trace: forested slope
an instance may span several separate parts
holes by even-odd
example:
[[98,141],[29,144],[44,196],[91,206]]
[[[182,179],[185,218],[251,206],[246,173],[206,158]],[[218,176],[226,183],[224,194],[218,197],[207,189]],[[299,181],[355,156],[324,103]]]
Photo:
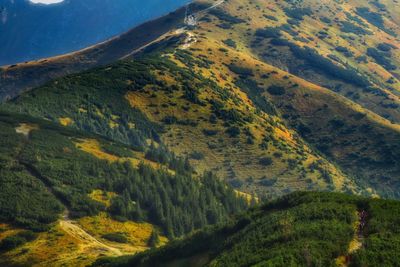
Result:
[[175,241],[162,248],[149,251],[136,256],[117,259],[101,259],[93,266],[227,266],[396,266],[399,259],[399,232],[396,226],[399,222],[400,203],[396,201],[380,200],[373,200],[339,194],[325,193],[294,193],[250,211],[227,224],[199,232],[183,240]]
[[[162,154],[166,161],[161,164],[154,161],[150,155],[158,155],[150,150],[145,153],[96,136],[63,128],[48,122],[18,115],[0,113],[1,136],[0,201],[0,221],[9,225],[1,229],[12,234],[11,229],[24,229],[36,232],[52,232],[58,220],[79,220],[83,217],[87,220],[100,214],[121,222],[150,222],[157,228],[160,234],[169,238],[178,237],[199,228],[225,220],[230,214],[245,209],[249,201],[241,197],[231,188],[222,183],[210,173],[195,177],[189,164],[184,160],[169,154]],[[19,241],[7,241],[1,250],[7,251],[21,245]],[[105,227],[101,223],[97,227]],[[13,256],[7,260],[13,261]]]
[[[248,266],[258,264],[264,266],[375,266],[381,263],[391,266],[396,264],[398,247],[398,202],[327,193],[291,193],[295,191],[333,191],[367,197],[400,198],[399,53],[399,13],[394,1],[267,1],[249,0],[211,1],[201,0],[188,7],[192,25],[184,25],[185,8],[145,24],[118,38],[73,54],[38,62],[9,67],[1,71],[3,96],[17,96],[0,105],[0,183],[0,228],[1,264],[18,265],[32,261],[40,265],[91,264],[99,255],[114,256],[132,254],[165,244],[169,240],[191,234],[188,239],[173,241],[169,246],[137,256],[98,262],[104,264],[151,266]],[[288,195],[227,222],[229,216],[261,201]],[[195,233],[198,229],[221,222],[218,227]]]
[[[179,50],[175,53],[175,42],[134,60],[127,60],[108,66],[57,80],[24,95],[5,105],[6,109],[50,119],[75,128],[100,134],[117,141],[145,150],[148,145],[147,138],[163,144],[180,155],[189,158],[199,174],[211,169],[241,191],[267,193],[277,195],[290,190],[326,188],[352,191],[359,189],[330,163],[319,156],[302,140],[284,125],[281,119],[273,113],[269,114],[255,107],[242,92],[233,88],[225,88],[202,73],[188,69],[189,66],[203,67],[215,65],[205,59],[196,61],[189,52]],[[162,53],[170,53],[170,59],[162,57]]]
[[[372,30],[377,27],[362,18],[366,15],[363,4],[353,1],[348,3],[324,2],[320,4],[320,19],[315,16],[318,11],[309,1],[257,2],[228,1],[204,12],[196,13],[197,25],[172,31],[131,57],[107,66],[52,81],[7,103],[5,109],[50,119],[75,128],[100,134],[109,138],[144,149],[148,145],[146,138],[162,144],[178,155],[188,157],[198,174],[210,169],[239,190],[262,195],[275,196],[298,190],[319,190],[342,191],[397,198],[400,174],[399,158],[400,128],[396,121],[398,108],[396,69],[392,68],[391,82],[385,82],[379,73],[373,75],[367,67],[372,63],[348,59],[348,64],[340,63],[334,56],[345,49],[334,50],[331,38],[360,46],[359,50],[366,51],[373,44],[381,49],[389,48],[393,65],[397,65],[398,42],[392,34],[397,34],[396,16],[389,17],[390,9],[379,11],[392,35],[378,28],[379,35],[365,35],[365,41],[350,38],[355,32],[347,32],[348,20],[357,21]],[[330,17],[333,10],[340,10],[346,18],[334,23]],[[315,32],[315,24],[326,29],[325,38]],[[391,45],[379,45],[378,38],[386,38]],[[194,12],[203,8],[197,3],[192,6]],[[376,5],[367,5],[370,10],[376,9]],[[250,18],[246,9],[256,15]],[[334,89],[326,84],[337,84]],[[323,75],[317,80],[309,79]]]

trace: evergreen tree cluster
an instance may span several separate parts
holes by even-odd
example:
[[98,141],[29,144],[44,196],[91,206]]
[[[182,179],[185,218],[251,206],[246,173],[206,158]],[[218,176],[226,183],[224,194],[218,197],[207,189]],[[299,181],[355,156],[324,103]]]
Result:
[[[133,267],[170,266],[193,266],[194,260],[202,259],[202,266],[216,266],[220,267],[247,266],[337,266],[338,258],[347,259],[348,266],[356,267],[367,266],[397,266],[399,261],[400,237],[398,226],[400,222],[400,202],[396,201],[376,199],[368,199],[336,193],[296,192],[251,210],[228,223],[208,228],[198,232],[182,240],[176,240],[161,248],[144,252],[131,257],[100,259],[93,266]],[[349,244],[356,238],[363,245],[349,256]],[[360,229],[353,226],[358,222],[364,224]]]
[[187,173],[191,173],[194,171],[189,162],[187,158],[182,158],[177,156],[172,152],[167,149],[164,145],[160,145],[156,146],[153,142],[145,153],[145,158],[152,161],[160,163],[167,166],[178,173],[184,174]]
[[[245,209],[248,205],[245,199],[238,197],[237,193],[231,188],[219,181],[217,177],[210,173],[205,174],[197,180],[189,175],[172,175],[165,171],[157,171],[146,165],[142,164],[137,170],[129,165],[125,165],[123,172],[116,170],[112,175],[113,179],[111,187],[104,189],[117,192],[119,196],[113,199],[110,209],[110,213],[120,220],[127,219],[138,221],[149,221],[157,225],[161,226],[167,236],[172,238],[181,236],[192,231],[203,227],[210,224],[215,224],[225,220],[228,215]],[[118,173],[124,173],[123,177]]]
[[[42,230],[50,223],[54,222],[64,209],[68,209],[72,217],[94,216],[101,211],[109,212],[114,218],[122,221],[129,220],[150,222],[160,227],[165,235],[172,238],[181,236],[196,229],[223,221],[231,214],[242,211],[248,207],[247,200],[240,196],[230,187],[226,185],[210,172],[199,177],[193,176],[193,170],[187,160],[183,160],[168,152],[161,146],[150,149],[147,156],[150,160],[160,162],[160,168],[156,169],[142,163],[137,168],[129,160],[112,162],[100,159],[79,149],[76,145],[82,139],[94,138],[100,143],[100,148],[105,147],[108,152],[128,156],[125,146],[90,135],[42,121],[20,116],[4,115],[0,114],[0,138],[2,146],[0,150],[0,219],[11,222],[34,230]],[[89,197],[90,193],[98,189],[107,192],[114,192],[118,195],[111,199],[111,206],[107,207]],[[37,127],[31,131],[28,137],[16,133],[15,129],[21,120]],[[130,151],[132,159],[136,157],[135,152]]]

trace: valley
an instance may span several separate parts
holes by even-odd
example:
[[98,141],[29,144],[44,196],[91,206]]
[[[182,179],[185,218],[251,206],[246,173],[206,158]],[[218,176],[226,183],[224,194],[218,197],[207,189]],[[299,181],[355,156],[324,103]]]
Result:
[[32,261],[38,266],[308,266],[378,266],[382,261],[388,266],[396,266],[398,246],[397,222],[400,196],[400,27],[399,8],[395,0],[363,1],[325,1],[198,0],[165,16],[145,23],[115,38],[76,52],[42,60],[3,67],[0,72],[0,183],[0,252],[4,259],[0,265],[20,266]]
[[[0,220],[5,223],[0,229],[0,250],[2,255],[0,264],[4,266],[16,266],[30,262],[40,266],[61,266],[66,263],[74,265],[85,266],[100,256],[111,255],[115,256],[134,253],[167,243],[167,238],[178,237],[203,225],[217,222],[234,210],[241,210],[248,206],[248,200],[218,181],[215,177],[205,175],[194,180],[191,175],[190,166],[176,158],[171,158],[169,163],[161,164],[150,159],[149,154],[145,155],[97,136],[69,130],[52,123],[24,116],[2,113],[0,117],[1,137],[1,183]],[[149,238],[154,235],[158,236],[155,243],[149,243]],[[194,222],[194,216],[189,214],[194,212],[198,215]],[[189,192],[190,198],[182,192]]]

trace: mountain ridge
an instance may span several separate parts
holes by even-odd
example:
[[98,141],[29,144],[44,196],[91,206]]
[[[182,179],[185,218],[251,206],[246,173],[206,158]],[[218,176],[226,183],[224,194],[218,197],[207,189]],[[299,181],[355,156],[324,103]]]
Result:
[[[103,72],[105,77],[123,78],[127,79],[117,86],[121,92],[128,91],[119,100],[144,114],[152,121],[165,126],[171,132],[162,134],[162,142],[178,154],[198,154],[192,162],[200,172],[210,167],[216,172],[243,191],[261,192],[269,188],[287,190],[318,187],[336,190],[362,191],[369,194],[383,193],[392,196],[396,195],[391,188],[397,188],[399,169],[395,159],[398,155],[396,147],[399,139],[399,125],[388,121],[350,98],[277,68],[264,61],[251,51],[252,34],[247,29],[247,38],[241,43],[242,37],[238,37],[236,43],[227,37],[241,33],[246,26],[247,15],[230,16],[243,9],[238,2],[232,1],[216,7],[197,19],[197,24],[177,33],[172,30],[170,37],[153,43],[132,59],[126,59],[128,69],[136,71],[150,71],[147,84],[130,85],[134,80],[119,74],[123,72],[123,64],[113,71],[113,65],[84,74],[91,78],[90,73],[101,79],[96,72]],[[55,118],[51,107],[42,104],[36,100],[30,103],[33,96],[40,93],[40,98],[56,97],[50,90],[69,95],[70,81],[65,80],[64,90],[59,87],[59,81],[24,95],[8,104],[16,103],[15,110],[21,110],[27,100],[26,112],[41,116],[49,116],[56,120],[66,117],[72,120],[74,127],[85,127],[79,122],[85,114],[77,111],[84,107],[77,105],[73,111],[68,107]],[[184,105],[199,106],[202,114],[197,115],[183,107],[186,113],[180,114],[178,107],[181,100],[156,89],[150,98],[150,92],[143,93],[154,81],[157,89],[162,84],[172,86],[177,90],[182,82],[191,93],[181,96],[190,102]],[[248,136],[235,145],[231,153],[223,149],[230,143],[229,138],[217,148],[213,136],[219,131],[226,131],[232,140],[243,135]],[[147,54],[170,60],[171,64],[165,65],[168,75],[150,60],[146,63]],[[177,80],[176,75],[200,80],[204,87],[201,92],[189,85],[185,85],[184,78]],[[217,125],[203,121],[208,116],[224,121],[225,130],[213,129]],[[75,76],[87,88],[87,81],[83,82],[79,75],[67,77],[74,83]],[[319,58],[328,68],[339,68],[326,60]],[[367,78],[350,72],[361,83]],[[110,101],[105,97],[100,97],[104,103],[95,103],[99,107]],[[252,31],[257,38],[260,28],[254,27]],[[134,65],[135,61],[151,65],[150,69],[140,64]],[[279,6],[288,15],[291,9]],[[90,89],[91,96],[102,92]],[[220,101],[210,101],[211,94]],[[264,15],[263,19],[273,20],[271,16]],[[105,119],[91,117],[89,121]],[[283,35],[266,28],[277,36]],[[225,103],[227,110],[219,111]],[[371,128],[371,132],[365,131],[364,127]],[[107,131],[102,129],[97,132],[103,134]],[[195,151],[188,146],[195,144]],[[362,139],[365,145],[357,144]],[[101,85],[106,89],[108,82]],[[209,115],[208,104],[212,110]],[[260,131],[259,126],[267,128]],[[301,17],[296,23],[302,23]],[[336,144],[331,140],[336,137]],[[342,73],[344,69],[336,69]],[[278,187],[281,178],[282,185]],[[255,122],[250,121],[258,117]]]
[[[130,257],[98,260],[96,264],[107,266],[193,266],[197,264],[215,266],[265,265],[270,266],[366,266],[383,262],[391,267],[397,258],[398,231],[389,225],[397,225],[398,201],[375,198],[400,199],[400,178],[399,71],[398,8],[392,0],[366,1],[291,1],[231,0],[227,1],[201,1],[137,28],[125,36],[82,52],[81,56],[94,64],[85,66],[78,57],[68,56],[54,63],[36,62],[38,67],[16,66],[4,72],[10,79],[5,81],[8,90],[30,86],[39,80],[34,75],[53,67],[47,82],[15,96],[0,106],[0,125],[5,142],[0,158],[7,170],[8,181],[18,178],[10,175],[14,169],[23,171],[10,146],[19,147],[25,130],[32,131],[32,137],[21,158],[23,163],[34,164],[38,171],[50,177],[54,188],[69,200],[66,205],[78,226],[96,240],[129,254],[169,242],[167,246]],[[44,230],[34,242],[30,233],[20,232],[14,237],[26,239],[27,243],[4,254],[11,263],[24,262],[24,251],[39,261],[41,255],[33,245],[64,231],[54,228]],[[34,215],[27,213],[12,224],[4,226],[6,235],[13,237],[14,227]],[[81,250],[75,250],[73,262],[91,263],[100,255],[91,253],[89,258],[80,260]],[[30,72],[20,87],[12,84],[12,79]],[[260,201],[267,201],[243,215],[233,215]],[[148,41],[133,39],[138,31],[145,35],[152,34]],[[196,10],[202,10],[216,3],[220,5],[196,16]],[[67,60],[68,75],[63,75],[62,60]],[[60,210],[52,217],[51,222],[59,220]],[[34,203],[44,200],[35,194]],[[217,223],[216,228],[200,228]],[[0,227],[0,246],[4,236]],[[145,233],[135,234],[141,226]],[[160,30],[163,21],[169,22]],[[3,189],[0,194],[11,193]]]
[[2,0],[0,6],[2,17],[0,24],[0,39],[4,46],[0,54],[0,65],[20,63],[41,58],[62,54],[89,46],[110,38],[135,26],[153,18],[164,15],[188,3],[186,0],[176,0],[165,3],[156,0],[144,3],[128,0],[109,1],[89,0],[84,2],[72,0],[63,1],[60,3],[51,5],[35,4],[28,0],[16,0],[12,1]]
[[[13,98],[22,92],[31,89],[49,81],[67,74],[81,71],[115,61],[154,40],[171,30],[171,27],[175,27],[176,23],[182,21],[186,9],[182,8],[176,11],[152,21],[146,22],[141,25],[118,36],[99,44],[68,54],[40,60],[33,62],[19,64],[6,66],[1,67],[0,78],[1,92],[0,96],[2,101]],[[126,46],[125,52],[121,52],[121,47]]]

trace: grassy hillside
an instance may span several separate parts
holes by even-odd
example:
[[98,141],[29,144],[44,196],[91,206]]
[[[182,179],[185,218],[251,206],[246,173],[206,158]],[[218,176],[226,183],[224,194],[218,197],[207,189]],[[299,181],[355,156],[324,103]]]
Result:
[[46,118],[63,123],[76,128],[100,134],[136,147],[141,150],[147,150],[149,138],[156,142],[161,142],[177,154],[189,158],[199,174],[211,169],[241,191],[266,193],[270,195],[281,194],[292,190],[326,188],[332,190],[353,190],[357,187],[332,164],[321,157],[296,134],[285,126],[277,114],[274,106],[261,99],[266,107],[270,105],[271,111],[255,106],[246,94],[231,83],[228,87],[211,79],[206,73],[188,68],[193,67],[216,66],[206,60],[195,60],[189,52],[171,48],[163,49],[168,57],[158,52],[133,60],[127,60],[113,65],[57,80],[24,95],[6,105],[8,109]]
[[[0,229],[0,265],[26,263],[30,261],[46,264],[52,261],[83,262],[91,261],[103,253],[114,256],[144,250],[151,246],[149,241],[152,234],[162,236],[153,242],[153,246],[167,242],[165,236],[169,238],[177,237],[209,224],[214,224],[225,220],[231,214],[246,208],[249,202],[209,173],[193,178],[190,164],[176,157],[169,157],[155,149],[146,154],[133,148],[103,139],[97,136],[75,131],[44,121],[24,116],[0,113],[1,154],[0,167],[0,222],[3,223]],[[161,164],[148,155],[164,156],[166,161]],[[65,243],[69,243],[67,251],[61,252]],[[71,254],[69,260],[64,258],[67,252]]]
[[[222,5],[221,8],[245,22],[229,30],[229,38],[237,41],[237,49],[246,53],[251,53],[265,62],[342,95],[366,108],[398,124],[400,120],[399,114],[400,78],[399,67],[400,61],[400,44],[399,40],[400,28],[397,15],[399,8],[394,1],[350,1],[346,2],[338,1],[308,1],[282,1],[274,3],[270,1],[250,1],[244,4],[240,1],[229,1],[229,5]],[[246,14],[243,10],[252,10],[251,15]]]
[[[151,141],[166,147],[177,154],[188,158],[199,174],[210,169],[241,191],[275,196],[298,190],[321,189],[354,192],[398,198],[400,170],[399,161],[400,127],[396,122],[398,84],[395,69],[391,70],[393,78],[390,87],[384,86],[381,77],[366,70],[364,60],[341,64],[326,52],[330,39],[343,40],[345,20],[333,23],[332,10],[343,10],[347,20],[360,21],[373,30],[377,27],[361,17],[367,15],[358,2],[342,3],[326,2],[313,6],[311,0],[293,4],[284,1],[279,3],[251,1],[245,4],[232,0],[202,13],[196,13],[198,24],[194,27],[171,31],[146,47],[132,59],[128,58],[111,65],[55,80],[8,103],[6,109],[57,121],[61,124],[96,133],[146,151]],[[398,41],[380,26],[378,36],[365,34],[368,42],[374,42],[382,50],[389,49],[393,65],[397,65]],[[395,16],[382,15],[394,35],[397,31]],[[316,21],[333,36],[324,38],[314,32]],[[377,37],[391,39],[391,45],[378,45]],[[366,49],[365,41],[354,39],[356,43]],[[344,48],[339,48],[335,53],[344,53]],[[274,61],[265,55],[273,53]],[[250,18],[246,10],[255,15]],[[197,3],[193,10],[201,8]],[[356,92],[360,97],[352,97]]]
[[[398,180],[400,176],[398,158],[398,145],[400,141],[400,129],[395,113],[399,111],[397,99],[398,89],[395,70],[392,70],[394,79],[390,86],[382,86],[383,90],[391,89],[389,95],[378,93],[380,76],[370,71],[361,72],[363,64],[343,66],[324,53],[323,43],[328,40],[341,40],[338,36],[328,36],[325,40],[312,31],[318,25],[315,21],[316,14],[329,14],[328,19],[334,20],[329,10],[351,8],[352,12],[360,9],[360,3],[352,0],[350,4],[324,1],[321,5],[308,1],[293,2],[283,1],[278,3],[253,1],[244,4],[240,1],[229,1],[202,18],[200,24],[192,33],[198,39],[189,49],[194,58],[205,57],[215,63],[209,69],[209,76],[227,87],[231,86],[247,93],[254,105],[268,111],[262,98],[266,98],[278,111],[278,115],[314,149],[336,164],[346,175],[369,189],[377,189],[380,194],[392,197],[397,197]],[[380,103],[378,108],[342,92],[331,88],[336,80],[341,80],[341,85],[335,88],[350,86],[352,94],[358,94],[366,99]],[[375,43],[388,37],[394,43],[391,58],[396,62],[399,43],[397,39],[380,32],[385,38],[377,34],[369,36]],[[267,54],[265,46],[269,41],[268,50],[278,64],[261,55],[261,50]],[[309,79],[304,73],[309,73],[311,77],[318,77],[320,72],[324,72],[325,81]],[[308,34],[308,41],[302,39],[296,32],[300,29]],[[396,23],[387,23],[393,26],[393,31],[399,31]],[[362,41],[353,40],[357,44],[366,48]],[[363,88],[362,92],[353,86]],[[248,17],[248,9],[253,16]],[[394,20],[387,15],[386,20]],[[391,121],[384,119],[389,116]]]
[[3,82],[0,86],[8,92],[40,86],[0,105],[0,265],[18,265],[32,261],[40,265],[89,264],[100,255],[117,256],[134,253],[158,246],[211,224],[222,224],[173,243],[162,249],[115,261],[105,260],[98,264],[150,266],[358,266],[395,265],[398,260],[398,202],[374,200],[329,193],[295,193],[254,210],[226,224],[227,217],[257,202],[256,197],[271,199],[297,191],[333,191],[387,198],[400,198],[400,130],[399,11],[394,1],[287,1],[218,1],[214,7],[198,13],[215,1],[198,1],[192,8],[197,24],[183,27],[184,9],[144,25],[118,38],[72,55],[8,68],[0,73]]
[[261,206],[246,213],[227,224],[205,230],[179,241],[175,241],[162,248],[149,251],[133,257],[124,257],[116,260],[110,259],[101,259],[93,266],[246,266],[396,266],[398,262],[399,234],[396,226],[399,222],[400,202],[374,199],[373,200],[332,193],[294,193],[285,197]]

